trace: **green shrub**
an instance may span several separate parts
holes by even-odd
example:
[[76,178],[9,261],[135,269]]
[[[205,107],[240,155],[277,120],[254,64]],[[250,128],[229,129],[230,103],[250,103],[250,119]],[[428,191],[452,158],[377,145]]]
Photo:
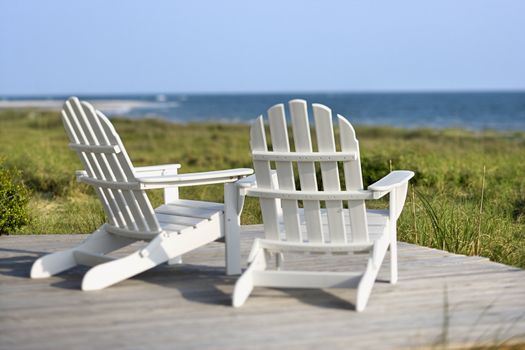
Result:
[[4,168],[0,163],[0,235],[14,232],[23,226],[29,223],[28,203],[30,198],[28,189],[20,180],[20,172],[16,170]]

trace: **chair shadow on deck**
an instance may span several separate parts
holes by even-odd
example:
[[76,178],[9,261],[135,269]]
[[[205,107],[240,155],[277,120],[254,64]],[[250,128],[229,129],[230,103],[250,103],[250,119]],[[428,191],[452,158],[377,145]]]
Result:
[[[28,250],[4,248],[0,248],[0,252],[6,252],[26,254],[32,254],[30,255],[20,255],[4,258],[0,258],[0,275],[24,278],[30,278],[28,272],[35,261],[42,256],[43,256],[49,252]],[[51,286],[68,289],[77,289],[87,268],[83,266],[79,266],[63,272],[56,277],[63,279],[58,282],[50,283]]]
[[[183,298],[189,301],[203,304],[214,305],[231,306],[231,299],[234,285],[238,276],[225,276],[223,267],[215,267],[187,264],[174,267],[165,265],[156,268],[134,277],[133,279],[160,286],[164,288],[170,288],[178,290]],[[290,297],[303,303],[311,306],[331,309],[344,309],[355,310],[355,305],[352,301],[354,296],[352,295],[348,298],[337,295],[337,292],[333,293],[322,289],[288,289],[267,288],[254,291],[254,295],[260,294],[259,300],[273,298],[286,298]],[[268,291],[280,292],[287,295],[268,295]]]
[[[178,265],[168,265],[164,264],[136,276],[130,280],[139,280],[146,283],[177,290],[183,298],[191,302],[212,305],[231,306],[231,295],[237,276],[225,276],[223,267],[188,264]],[[255,295],[259,294],[261,298],[283,298],[290,297],[310,306],[334,309],[355,309],[355,305],[352,301],[353,297],[341,297],[339,292],[320,289],[289,289],[267,288],[254,291]],[[46,253],[42,251],[37,251],[16,249],[0,248],[0,251],[27,254],[32,255],[22,255],[0,259],[0,274],[23,278],[28,278],[27,272],[35,260]],[[48,285],[56,288],[72,290],[77,290],[82,281],[83,274],[90,268],[83,266],[77,266],[56,276],[61,280],[52,282]],[[268,294],[268,290],[287,294],[283,295]],[[379,283],[388,281],[377,280]]]
[[0,248],[0,252],[5,252],[27,254],[32,254],[30,255],[20,255],[9,257],[4,258],[0,258],[0,275],[2,275],[25,278],[28,277],[28,272],[31,266],[36,259],[47,253],[42,251],[37,251],[17,249],[5,248]]
[[[168,265],[164,264],[137,276],[132,280],[140,280],[148,284],[152,284],[160,287],[177,290],[183,298],[189,301],[203,304],[227,306],[231,305],[231,295],[223,290],[222,287],[234,286],[237,276],[229,276],[225,275],[225,268],[218,266],[211,266],[190,264],[174,265]],[[174,298],[178,295],[174,293]]]
[[[237,276],[225,276],[223,267],[213,267],[201,265],[186,264],[176,266],[162,265],[131,278],[130,281],[139,281],[161,287],[177,290],[182,298],[190,302],[220,306],[231,306],[231,295]],[[352,301],[354,297],[352,293],[344,292],[346,297],[341,297],[337,291],[328,291],[321,289],[294,289],[258,288],[253,295],[259,295],[259,298],[254,298],[252,302],[262,301],[266,299],[291,297],[301,303],[321,308],[355,310],[355,305]],[[74,268],[56,276],[62,280],[50,283],[50,286],[58,288],[78,291],[78,287],[81,283],[83,275],[88,268],[83,266]],[[31,264],[32,260],[16,270],[22,270]],[[120,286],[130,282],[122,281]],[[119,288],[118,284],[112,288]]]

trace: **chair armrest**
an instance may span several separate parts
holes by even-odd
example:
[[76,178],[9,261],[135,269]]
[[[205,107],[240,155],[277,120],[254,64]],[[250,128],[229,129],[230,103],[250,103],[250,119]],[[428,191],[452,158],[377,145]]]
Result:
[[252,175],[245,177],[235,182],[236,185],[240,188],[245,189],[249,188],[256,187],[257,183],[255,174],[252,174]]
[[137,174],[137,180],[141,183],[141,188],[145,189],[162,188],[175,186],[179,187],[184,186],[190,186],[220,183],[234,182],[243,177],[253,173],[253,169],[243,168],[238,169],[222,170],[218,171],[202,172],[180,174],[176,175],[154,176],[143,176],[139,173]]
[[[255,174],[252,175],[244,178],[236,182],[236,184],[241,190],[257,187],[257,183],[256,176]],[[278,181],[277,174],[276,170],[272,170],[270,171],[271,175],[271,179],[273,187],[276,188],[278,187]]]
[[397,171],[393,171],[378,181],[368,186],[368,189],[374,191],[389,192],[393,189],[408,182],[414,175],[414,172],[405,170],[401,170]]
[[157,165],[151,166],[135,167],[134,172],[137,177],[150,176],[157,176],[170,175],[177,174],[178,169],[182,168],[180,164],[167,164],[165,165]]

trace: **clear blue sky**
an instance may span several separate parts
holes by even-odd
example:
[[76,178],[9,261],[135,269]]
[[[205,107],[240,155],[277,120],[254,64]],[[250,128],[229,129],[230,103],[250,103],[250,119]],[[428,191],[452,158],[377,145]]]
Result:
[[131,1],[101,0],[14,0],[0,2],[0,95],[27,94],[204,92],[367,91],[432,90],[525,90],[525,0],[478,0],[288,1],[264,0],[181,1],[155,0]]

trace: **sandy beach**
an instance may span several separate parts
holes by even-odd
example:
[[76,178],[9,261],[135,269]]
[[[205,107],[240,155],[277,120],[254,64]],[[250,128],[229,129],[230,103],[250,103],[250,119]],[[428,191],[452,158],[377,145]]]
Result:
[[[65,100],[30,99],[32,100],[0,100],[0,109],[29,109],[52,110],[60,110]],[[152,106],[155,104],[151,102],[132,100],[93,100],[89,101],[97,108],[107,113],[123,113],[135,108],[143,108]]]

